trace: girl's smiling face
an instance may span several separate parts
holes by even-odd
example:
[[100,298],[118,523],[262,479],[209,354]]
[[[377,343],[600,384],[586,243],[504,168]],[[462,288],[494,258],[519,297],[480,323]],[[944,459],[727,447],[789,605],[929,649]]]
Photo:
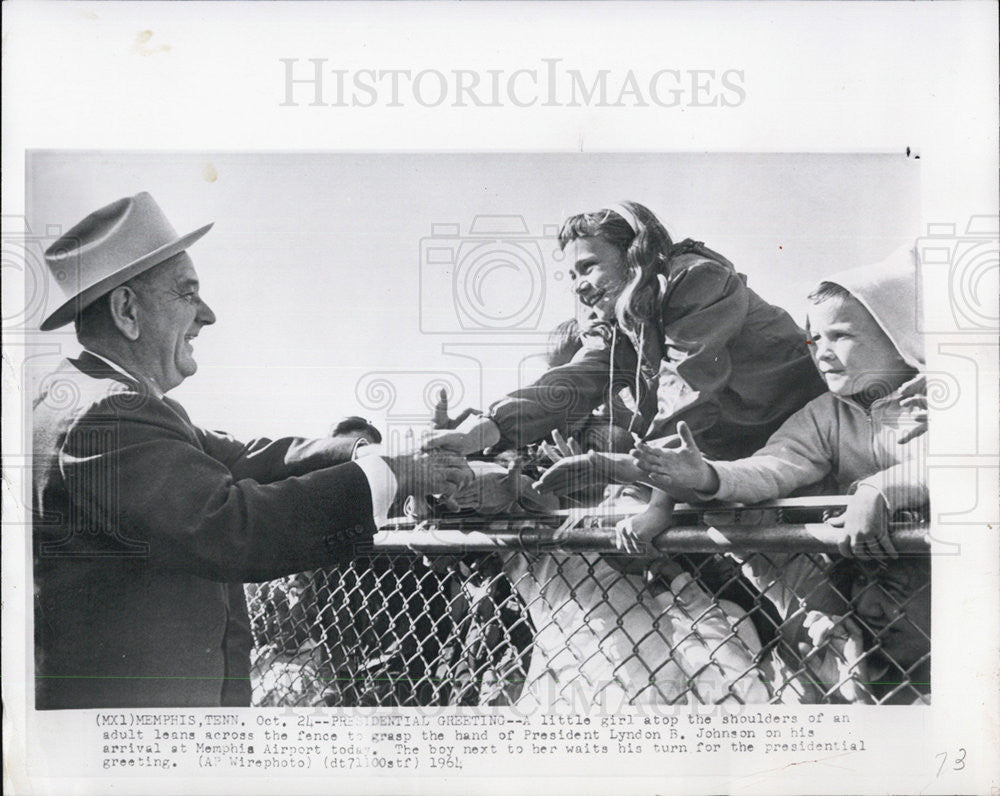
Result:
[[620,250],[612,244],[599,237],[581,237],[570,241],[565,248],[570,266],[569,272],[573,285],[573,289],[580,301],[589,308],[595,309],[603,315],[611,312],[617,299],[621,294],[628,282],[624,258]]

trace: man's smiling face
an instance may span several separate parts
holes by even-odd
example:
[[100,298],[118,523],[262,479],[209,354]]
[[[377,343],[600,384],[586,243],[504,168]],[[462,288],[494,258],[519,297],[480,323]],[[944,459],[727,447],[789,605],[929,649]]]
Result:
[[215,315],[199,294],[199,283],[191,258],[183,251],[132,281],[141,310],[139,337],[135,346],[138,365],[144,376],[151,379],[162,392],[168,391],[196,372],[197,364],[193,355],[192,341],[204,326],[215,322]]

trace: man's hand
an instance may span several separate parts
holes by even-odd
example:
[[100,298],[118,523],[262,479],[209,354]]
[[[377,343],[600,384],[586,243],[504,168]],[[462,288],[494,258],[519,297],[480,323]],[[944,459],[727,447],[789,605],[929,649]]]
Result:
[[634,463],[654,486],[669,492],[678,488],[694,490],[701,493],[714,494],[719,488],[718,475],[704,458],[694,439],[689,427],[682,421],[677,424],[678,434],[667,438],[666,447],[654,447],[642,442],[637,442],[636,448],[632,453]]
[[418,500],[428,495],[451,496],[473,481],[473,473],[463,456],[445,451],[433,451],[382,457],[397,479],[397,497],[414,495]]
[[861,559],[890,557],[894,558],[898,557],[888,531],[889,511],[884,499],[878,490],[870,486],[860,485],[855,493],[849,497],[846,511],[842,514],[826,521],[830,526],[842,530],[843,536],[838,545],[839,552],[845,556],[856,556]]
[[482,415],[481,411],[470,407],[465,409],[456,418],[450,418],[448,414],[448,399],[446,389],[442,388],[439,393],[438,400],[436,404],[432,421],[432,428],[436,430],[452,430],[457,428],[469,417],[473,415]]
[[562,458],[544,473],[534,486],[541,493],[552,493],[563,495],[581,491],[595,484],[618,483],[632,483],[644,475],[633,462],[629,454],[600,453],[595,451],[591,451],[585,454],[572,455]]
[[488,417],[469,415],[456,429],[442,429],[429,432],[422,440],[423,451],[445,450],[465,456],[482,451],[498,442],[500,438],[499,428]]

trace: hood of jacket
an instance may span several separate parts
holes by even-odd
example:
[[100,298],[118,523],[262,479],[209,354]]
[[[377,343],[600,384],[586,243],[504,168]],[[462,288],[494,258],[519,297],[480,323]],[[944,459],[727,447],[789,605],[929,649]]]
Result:
[[924,344],[921,332],[922,309],[917,291],[918,268],[916,252],[911,244],[898,249],[881,262],[836,273],[822,280],[844,287],[864,306],[884,331],[906,363],[919,371],[923,371],[925,366]]

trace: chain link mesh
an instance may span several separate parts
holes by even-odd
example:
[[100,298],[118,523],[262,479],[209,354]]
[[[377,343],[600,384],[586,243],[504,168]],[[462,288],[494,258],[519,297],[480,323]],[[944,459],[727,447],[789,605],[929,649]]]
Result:
[[[930,567],[920,527],[895,537],[902,557],[883,565],[830,556],[828,545],[802,537],[800,525],[752,525],[752,538],[738,525],[724,527],[728,548],[719,553],[718,526],[672,529],[657,546],[668,557],[638,558],[615,554],[605,519],[554,533],[532,521],[484,524],[460,522],[451,530],[397,527],[378,536],[374,553],[339,567],[313,571],[246,587],[255,647],[251,666],[255,706],[515,706],[521,709],[583,708],[600,702],[612,708],[629,704],[902,703],[929,702],[930,626]],[[751,538],[762,548],[752,553],[731,550]],[[422,534],[424,550],[415,549],[414,534]],[[542,549],[531,539],[548,539]]]

